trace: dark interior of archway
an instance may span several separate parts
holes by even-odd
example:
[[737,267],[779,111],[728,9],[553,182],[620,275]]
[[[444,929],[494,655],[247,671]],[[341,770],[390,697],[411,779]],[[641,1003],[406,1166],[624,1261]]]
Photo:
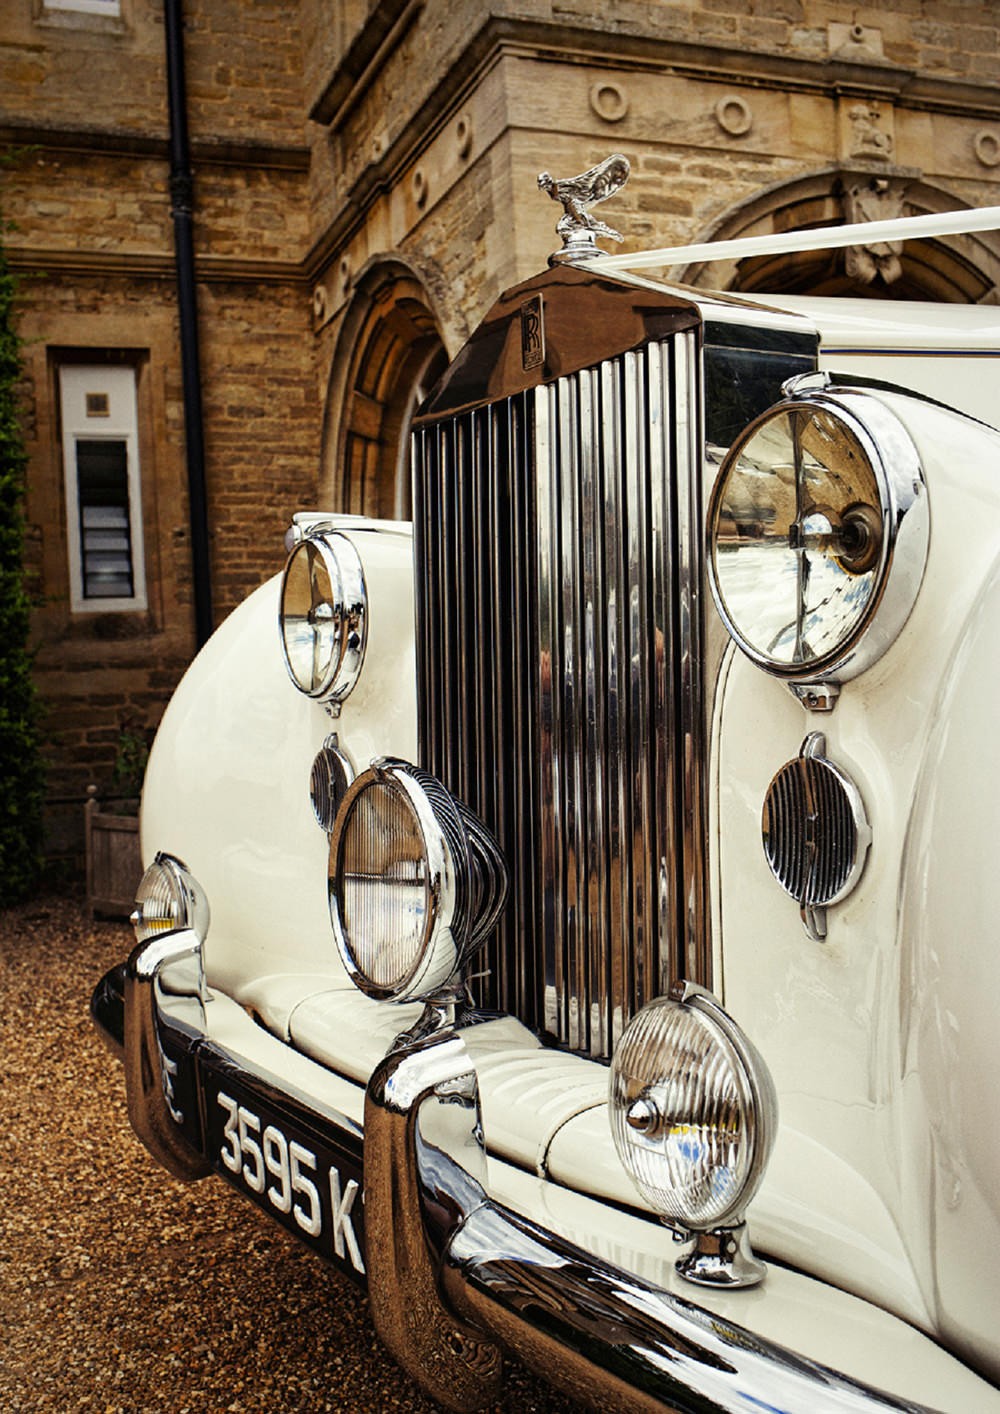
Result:
[[750,258],[739,263],[735,280],[728,287],[732,293],[777,294],[803,294],[889,300],[917,300],[939,302],[978,303],[992,288],[980,272],[953,251],[933,241],[905,242],[900,258],[902,271],[898,278],[888,283],[878,274],[870,284],[854,279],[847,273],[845,250],[799,252]]

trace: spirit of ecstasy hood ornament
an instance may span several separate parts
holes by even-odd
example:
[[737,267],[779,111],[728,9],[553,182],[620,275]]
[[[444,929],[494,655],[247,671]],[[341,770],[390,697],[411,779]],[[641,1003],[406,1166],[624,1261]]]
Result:
[[623,235],[589,214],[588,208],[602,202],[618,192],[629,178],[630,164],[624,155],[615,153],[593,168],[578,176],[566,179],[555,179],[546,171],[538,176],[538,186],[563,205],[564,213],[556,225],[557,232],[563,239],[563,248],[549,257],[549,264],[574,263],[607,254],[596,245],[596,236],[622,242]]

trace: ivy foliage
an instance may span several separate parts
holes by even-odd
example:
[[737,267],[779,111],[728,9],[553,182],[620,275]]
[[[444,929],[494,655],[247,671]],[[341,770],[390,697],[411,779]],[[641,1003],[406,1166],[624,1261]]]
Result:
[[24,498],[27,461],[18,400],[18,388],[22,371],[20,344],[14,325],[15,280],[9,269],[0,222],[0,908],[25,898],[37,884],[41,863],[44,780],[39,737],[39,710],[28,643],[30,603],[24,580]]

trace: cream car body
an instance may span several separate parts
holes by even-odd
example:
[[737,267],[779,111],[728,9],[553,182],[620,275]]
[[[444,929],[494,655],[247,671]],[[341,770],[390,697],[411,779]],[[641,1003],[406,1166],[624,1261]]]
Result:
[[[479,1081],[490,1197],[594,1256],[747,1331],[921,1407],[999,1411],[1000,1152],[993,1115],[996,1066],[993,1009],[1000,968],[991,940],[1000,887],[990,860],[1000,826],[996,735],[989,720],[999,681],[995,647],[1000,631],[1000,431],[901,391],[870,392],[907,429],[919,456],[930,502],[931,536],[917,601],[898,635],[872,667],[842,686],[834,711],[815,713],[733,647],[709,606],[707,636],[719,656],[710,699],[706,797],[713,988],[765,1058],[777,1087],[781,1123],[772,1161],[748,1216],[756,1250],[778,1261],[754,1290],[697,1292],[675,1274],[672,1238],[642,1204],[610,1141],[605,1064],[546,1044],[512,1015],[461,1032]],[[188,672],[163,720],[149,768],[141,828],[146,859],[162,848],[183,859],[211,902],[204,1034],[316,1110],[365,1124],[365,1087],[400,1032],[420,1018],[421,1004],[371,1001],[352,986],[330,936],[327,836],[315,819],[308,790],[312,762],[329,736],[357,773],[378,757],[418,758],[413,541],[407,526],[316,515],[352,541],[362,562],[369,599],[368,638],[362,676],[335,716],[291,687],[278,647],[279,580],[268,583],[231,616]],[[820,333],[820,366],[909,386],[985,419],[1000,406],[997,323],[991,310],[965,310],[936,329],[923,311],[877,313],[831,302],[783,301],[780,315],[705,300],[698,311],[718,324]],[[859,885],[830,911],[825,942],[805,936],[795,903],[775,883],[761,847],[761,806],[773,776],[815,730],[862,795],[873,838]],[[333,1237],[359,1275],[366,1264],[345,1210]],[[583,1396],[588,1381],[528,1343],[526,1353]],[[776,1407],[800,1407],[785,1389],[778,1371],[769,1387]]]

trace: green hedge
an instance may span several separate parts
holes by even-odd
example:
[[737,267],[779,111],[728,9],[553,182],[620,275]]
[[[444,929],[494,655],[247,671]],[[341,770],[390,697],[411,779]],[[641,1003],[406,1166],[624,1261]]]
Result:
[[38,708],[28,644],[30,604],[24,581],[24,524],[23,507],[27,461],[18,403],[18,386],[21,376],[20,342],[14,328],[15,282],[8,265],[0,225],[0,907],[25,899],[38,882],[41,860],[44,777],[39,744]]

